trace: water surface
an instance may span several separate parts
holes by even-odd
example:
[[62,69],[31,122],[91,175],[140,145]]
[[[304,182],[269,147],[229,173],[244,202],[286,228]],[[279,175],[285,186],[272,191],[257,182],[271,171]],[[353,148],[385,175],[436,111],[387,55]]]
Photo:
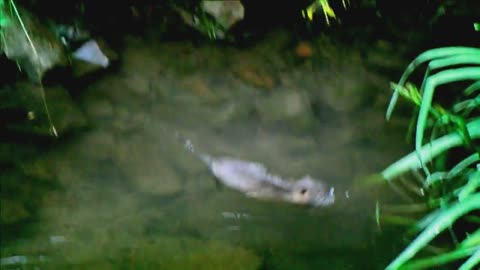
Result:
[[[82,90],[76,100],[88,119],[90,127],[62,139],[5,174],[2,183],[3,206],[2,247],[2,269],[352,269],[379,269],[394,256],[389,244],[379,244],[379,234],[372,217],[374,200],[369,194],[352,191],[352,180],[379,171],[406,152],[403,144],[404,120],[386,124],[383,118],[389,95],[387,78],[369,68],[369,58],[362,58],[359,51],[334,46],[323,39],[313,42],[316,53],[310,60],[295,59],[294,52],[284,49],[285,35],[277,32],[255,47],[246,49],[208,45],[193,45],[188,42],[166,42],[129,38],[119,67]],[[175,134],[191,140],[200,151],[215,155],[222,155],[264,163],[272,172],[290,178],[299,178],[308,174],[335,187],[338,199],[334,206],[327,208],[308,208],[282,203],[253,200],[235,191],[219,187],[205,165],[185,149]],[[25,218],[9,224],[7,218],[24,213]]]

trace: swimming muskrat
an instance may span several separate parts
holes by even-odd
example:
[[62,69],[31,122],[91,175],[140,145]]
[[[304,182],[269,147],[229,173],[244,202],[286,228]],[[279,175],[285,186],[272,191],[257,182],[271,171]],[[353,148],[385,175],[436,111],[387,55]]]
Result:
[[192,142],[186,140],[185,148],[197,156],[207,165],[214,176],[222,183],[228,187],[245,193],[247,196],[259,199],[279,200],[301,205],[320,206],[327,206],[333,204],[335,200],[334,188],[328,188],[324,183],[314,179],[308,175],[298,180],[287,180],[272,174],[260,163],[253,162],[226,157],[221,157],[215,158],[209,155],[195,152]]

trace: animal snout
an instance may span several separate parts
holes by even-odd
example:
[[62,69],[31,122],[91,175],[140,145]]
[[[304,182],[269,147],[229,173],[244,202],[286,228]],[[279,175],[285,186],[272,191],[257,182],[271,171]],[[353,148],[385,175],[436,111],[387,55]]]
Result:
[[333,204],[335,201],[335,190],[332,186],[328,191],[322,194],[320,193],[315,196],[313,203],[315,206],[327,206]]

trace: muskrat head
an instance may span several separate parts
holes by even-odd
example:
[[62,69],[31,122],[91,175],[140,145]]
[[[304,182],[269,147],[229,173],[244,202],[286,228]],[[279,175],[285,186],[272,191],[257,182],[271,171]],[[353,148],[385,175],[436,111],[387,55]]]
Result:
[[291,190],[287,196],[287,200],[288,200],[294,203],[301,204],[317,206],[325,206],[333,204],[335,200],[334,188],[328,189],[326,185],[323,183],[314,179],[309,176],[306,176],[294,183]]

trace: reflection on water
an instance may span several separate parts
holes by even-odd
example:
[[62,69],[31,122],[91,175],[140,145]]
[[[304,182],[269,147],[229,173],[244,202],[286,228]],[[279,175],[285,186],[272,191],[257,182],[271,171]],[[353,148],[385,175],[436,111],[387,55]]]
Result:
[[[332,64],[288,66],[287,56],[264,45],[244,51],[206,47],[194,48],[187,44],[147,45],[133,39],[124,53],[124,62],[120,70],[98,81],[82,94],[81,106],[93,124],[91,129],[66,139],[36,159],[23,162],[23,167],[2,178],[2,244],[0,266],[4,269],[375,269],[391,257],[375,244],[376,231],[370,214],[373,208],[370,198],[349,189],[354,178],[378,171],[401,154],[401,150],[390,141],[401,141],[401,133],[386,126],[382,118],[386,102],[388,79],[369,73],[360,59],[353,63],[336,59]],[[174,134],[180,134],[206,153],[260,162],[279,175],[297,179],[308,174],[335,187],[339,201],[329,208],[306,208],[285,203],[254,200],[240,193],[218,185],[203,163],[183,148]]]

